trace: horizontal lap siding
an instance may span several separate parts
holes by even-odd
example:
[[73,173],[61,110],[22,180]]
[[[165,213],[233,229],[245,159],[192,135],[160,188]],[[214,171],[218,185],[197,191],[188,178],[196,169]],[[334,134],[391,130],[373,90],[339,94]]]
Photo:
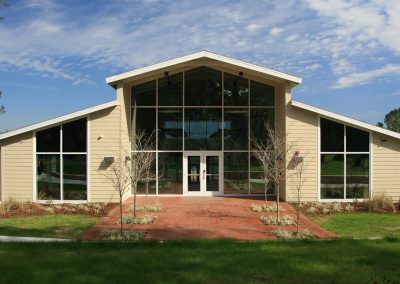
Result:
[[293,172],[290,161],[295,150],[300,150],[301,154],[304,158],[304,172],[303,170],[304,184],[301,193],[301,199],[304,201],[318,201],[318,116],[317,114],[288,105],[287,110],[286,126],[288,145],[293,145],[293,150],[289,153],[288,160],[288,166],[286,174],[286,200],[293,201],[296,195],[292,179]]
[[[90,114],[90,202],[104,202],[117,201],[117,194],[114,193],[114,190],[110,184],[108,184],[103,174],[105,174],[110,170],[105,170],[100,167],[105,156],[113,156],[118,160],[120,153],[120,106],[110,108]],[[100,134],[104,137],[99,138]]]
[[4,201],[10,198],[20,201],[33,201],[33,143],[32,132],[28,132],[2,141],[2,200]]
[[[373,189],[373,196],[385,195],[392,197],[395,202],[398,202],[400,197],[400,140],[377,133],[373,133],[372,156]],[[387,141],[380,141],[385,140]]]

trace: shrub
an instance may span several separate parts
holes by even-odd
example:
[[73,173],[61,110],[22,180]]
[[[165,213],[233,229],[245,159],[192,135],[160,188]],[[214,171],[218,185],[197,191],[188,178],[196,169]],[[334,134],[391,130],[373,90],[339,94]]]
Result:
[[[146,211],[151,212],[156,212],[160,211],[162,207],[161,204],[157,203],[158,204],[151,205],[147,205],[136,207],[136,210],[140,212]],[[132,205],[129,209],[129,211],[134,211],[134,207]]]
[[[157,216],[151,215],[147,215],[139,217],[135,217],[131,215],[123,215],[122,218],[122,223],[125,224],[141,224],[143,225],[148,224],[152,224],[154,221],[156,217]],[[118,220],[118,224],[120,224],[120,220]]]
[[295,221],[290,216],[286,215],[285,215],[278,221],[277,222],[277,218],[272,216],[261,216],[260,219],[265,225],[294,225],[295,223]]
[[[264,204],[260,205],[252,204],[250,207],[250,209],[254,212],[277,212],[277,205],[278,204],[274,203],[270,205]],[[279,211],[283,211],[283,207],[282,209],[281,207]]]
[[313,239],[316,237],[313,234],[306,229],[297,233],[298,232],[294,232],[294,235],[296,239]]
[[138,241],[143,240],[145,236],[145,232],[135,231],[127,231],[123,232],[122,237],[119,230],[108,230],[110,231],[106,231],[103,235],[103,239],[111,241]]
[[364,206],[367,210],[375,212],[384,211],[388,211],[395,212],[396,210],[392,198],[385,195],[385,193],[381,193],[383,194],[375,196],[370,200],[364,200]]
[[314,214],[319,210],[315,207],[311,206],[306,209],[306,213],[310,214]]

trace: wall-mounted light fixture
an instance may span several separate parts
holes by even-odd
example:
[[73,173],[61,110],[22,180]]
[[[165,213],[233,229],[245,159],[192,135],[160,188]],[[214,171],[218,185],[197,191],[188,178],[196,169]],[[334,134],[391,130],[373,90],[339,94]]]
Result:
[[164,77],[167,81],[168,82],[168,86],[169,86],[173,83],[172,82],[169,76],[169,72],[165,71],[167,72],[164,72]]
[[104,163],[109,164],[111,164],[115,162],[115,157],[113,156],[105,156],[103,159]]
[[103,134],[100,134],[97,139],[100,140],[104,137]]

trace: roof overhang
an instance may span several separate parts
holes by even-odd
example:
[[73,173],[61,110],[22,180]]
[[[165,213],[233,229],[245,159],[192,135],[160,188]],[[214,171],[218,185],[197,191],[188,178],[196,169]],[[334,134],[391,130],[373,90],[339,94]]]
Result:
[[106,83],[114,87],[115,87],[118,82],[123,82],[126,80],[130,80],[158,70],[167,69],[181,64],[199,61],[204,63],[212,61],[218,62],[227,66],[244,69],[244,72],[249,71],[272,80],[282,82],[288,82],[293,87],[301,83],[302,82],[302,78],[285,73],[263,67],[228,57],[206,51],[202,51],[181,57],[144,67],[127,72],[112,76],[106,78]]
[[291,100],[292,107],[293,106],[306,110],[316,113],[323,117],[332,119],[337,121],[342,122],[351,126],[355,126],[367,130],[372,131],[389,136],[395,138],[400,139],[400,133],[395,132],[364,122],[345,116],[338,114],[319,108],[299,102]]
[[113,101],[106,103],[88,108],[72,113],[58,117],[48,120],[35,124],[25,127],[4,133],[0,135],[0,141],[10,137],[28,132],[37,130],[61,123],[66,121],[83,117],[91,113],[119,105],[117,101]]

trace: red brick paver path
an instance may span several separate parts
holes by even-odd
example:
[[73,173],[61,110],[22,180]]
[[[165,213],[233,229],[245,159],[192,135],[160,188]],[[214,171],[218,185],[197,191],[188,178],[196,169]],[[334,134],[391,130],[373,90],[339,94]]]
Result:
[[[146,238],[162,240],[171,239],[203,239],[222,238],[244,240],[275,239],[271,232],[277,228],[274,226],[267,226],[261,223],[259,217],[263,215],[274,215],[277,213],[255,213],[250,210],[251,204],[262,204],[265,202],[261,199],[257,199],[238,197],[148,197],[148,205],[159,203],[163,206],[159,212],[149,213],[144,213],[140,212],[139,215],[148,214],[153,214],[157,216],[153,224],[147,225],[124,225],[125,230],[130,230],[147,231]],[[86,240],[93,240],[100,239],[102,231],[109,229],[115,229],[119,228],[118,222],[119,218],[119,208],[114,208],[109,215],[103,218],[91,228],[82,235],[81,239]],[[322,228],[301,214],[301,229],[306,229],[319,238],[329,238],[336,237],[334,234]],[[285,215],[289,215],[295,218],[296,211],[288,204],[283,202],[281,203],[283,210],[281,216]],[[132,197],[124,202],[123,209],[126,214],[133,214],[127,210],[133,203]],[[140,196],[136,199],[139,206],[144,204],[145,198]],[[295,230],[295,226],[280,226],[280,228],[291,230]]]

